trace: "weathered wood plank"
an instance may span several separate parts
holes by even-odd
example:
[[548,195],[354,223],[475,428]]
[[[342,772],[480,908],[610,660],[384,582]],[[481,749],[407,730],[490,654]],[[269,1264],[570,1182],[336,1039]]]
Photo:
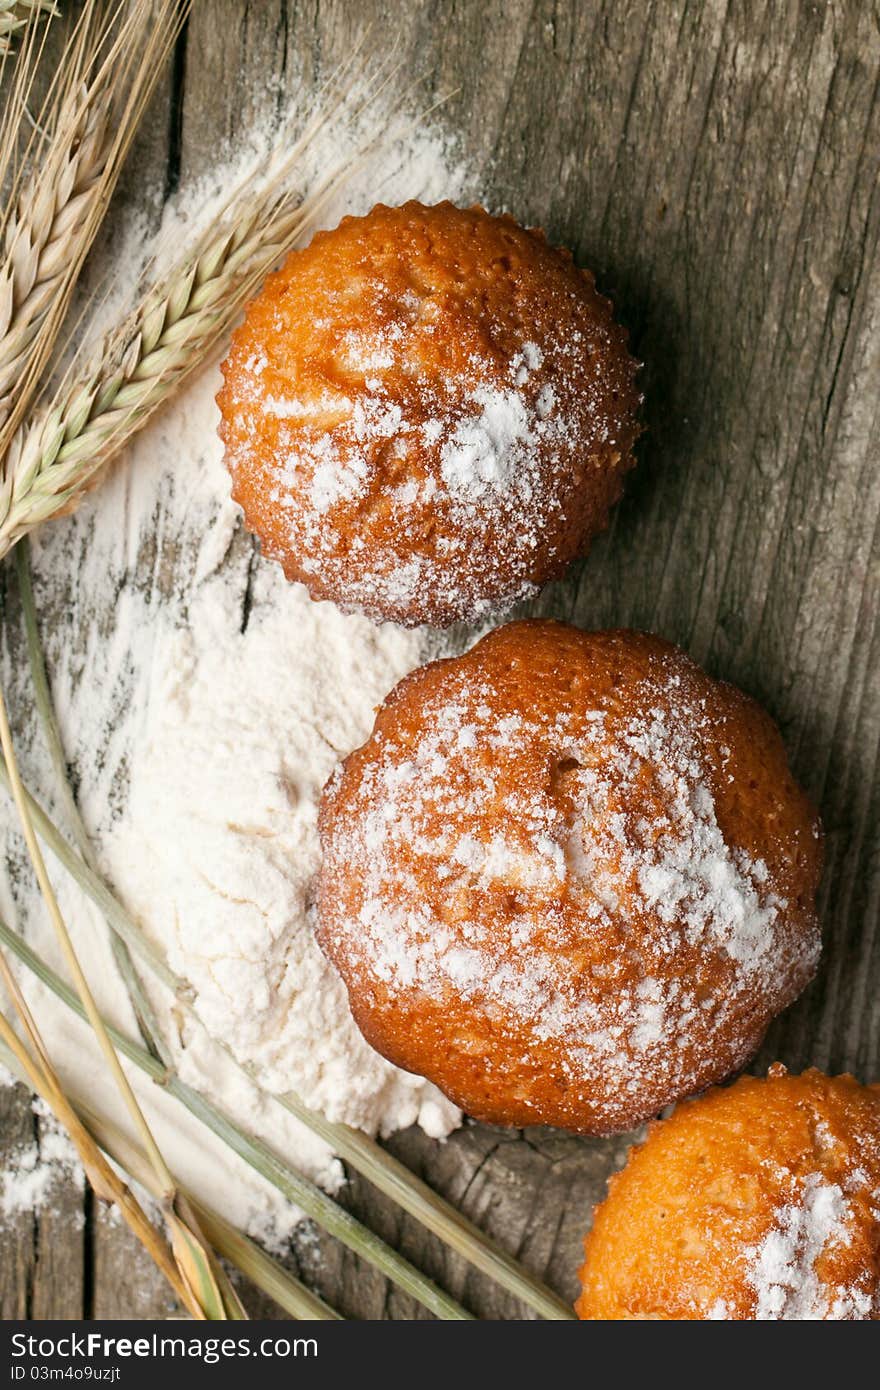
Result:
[[[797,771],[821,806],[828,833],[828,864],[822,898],[827,948],[818,981],[772,1030],[763,1057],[880,1075],[880,774],[880,478],[876,466],[880,436],[880,193],[880,34],[876,13],[858,1],[758,0],[535,0],[405,0],[390,14],[380,0],[201,1],[196,8],[177,64],[179,133],[166,92],[142,138],[145,186],[204,171],[218,147],[263,112],[309,96],[366,27],[383,52],[394,32],[406,78],[424,75],[427,98],[456,89],[442,111],[494,207],[504,206],[571,246],[612,296],[642,358],[647,431],[626,497],[589,558],[535,607],[589,626],[632,624],[662,632],[762,699],[780,721]],[[440,1146],[413,1131],[389,1145],[569,1297],[574,1292],[582,1229],[627,1141],[588,1143],[544,1130],[518,1134],[471,1124]],[[332,1242],[305,1231],[290,1255],[292,1266],[351,1317],[416,1317],[414,1306]],[[343,1195],[355,1210],[484,1317],[511,1317],[514,1306],[356,1179]],[[158,1310],[164,1296],[147,1268],[124,1280],[130,1249],[103,1217],[92,1223],[91,1301],[95,1310]],[[0,1308],[27,1308],[34,1277],[33,1231],[2,1235],[13,1257],[0,1262]]]
[[[30,1316],[35,1260],[34,1219],[28,1212],[4,1218],[2,1238],[4,1258],[0,1259],[0,1317],[6,1319]],[[11,1086],[0,1091],[0,1158],[4,1172],[14,1171],[14,1155],[24,1145],[32,1141],[34,1132],[31,1099],[23,1087]]]
[[[83,1194],[79,1182],[59,1172],[41,1210],[36,1215],[28,1210],[16,1211],[0,1224],[0,1318],[78,1318],[83,1315],[85,1274]],[[32,1097],[23,1085],[0,1090],[0,1171],[16,1175],[20,1152],[40,1146],[44,1122],[33,1115]]]
[[165,1281],[158,1276],[154,1265],[138,1241],[128,1230],[115,1210],[109,1210],[100,1203],[93,1203],[89,1223],[90,1297],[85,1316],[100,1319],[165,1319],[182,1313]]

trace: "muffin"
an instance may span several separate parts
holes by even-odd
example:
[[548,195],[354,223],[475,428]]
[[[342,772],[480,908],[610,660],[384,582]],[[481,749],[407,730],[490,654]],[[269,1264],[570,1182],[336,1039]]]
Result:
[[860,1320],[880,1318],[880,1086],[860,1086],[851,1076],[827,1077],[815,1069],[794,1077],[777,1064],[766,1079],[748,1078],[679,1107],[671,1118],[651,1127],[645,1144],[631,1152],[625,1169],[613,1179],[587,1240],[578,1313],[583,1319],[738,1320]]
[[632,631],[585,632],[554,622],[531,620],[498,628],[462,656],[426,665],[403,679],[380,708],[370,739],[347,759],[325,788],[320,814],[319,941],[347,985],[352,1012],[367,1040],[395,1064],[428,1077],[471,1116],[505,1125],[549,1124],[597,1136],[628,1130],[669,1103],[730,1076],[754,1054],[772,1017],[794,999],[814,972],[820,945],[814,900],[820,872],[820,831],[814,812],[788,770],[781,738],[767,714],[735,688],[712,679],[668,642]]
[[223,366],[220,430],[236,499],[266,552],[317,599],[409,626],[471,620],[530,595],[561,572],[607,522],[609,508],[618,499],[638,429],[634,363],[608,303],[566,252],[550,247],[541,234],[483,210],[409,203],[399,208],[377,206],[367,217],[350,217],[291,256],[249,305]]

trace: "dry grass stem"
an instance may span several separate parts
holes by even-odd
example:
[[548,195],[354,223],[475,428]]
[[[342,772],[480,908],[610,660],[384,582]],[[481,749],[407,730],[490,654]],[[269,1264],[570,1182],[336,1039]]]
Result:
[[[294,1318],[308,1320],[340,1320],[340,1315],[246,1236],[242,1234],[217,1212],[187,1193],[201,1227],[207,1234],[214,1248],[254,1285]],[[155,1176],[143,1151],[119,1127],[79,1097],[69,1102],[89,1135],[113,1164],[153,1196],[157,1196]],[[16,1051],[8,1045],[6,1032],[0,1022],[0,1059],[21,1082],[33,1089],[29,1074],[20,1060],[19,1041],[13,1032]]]
[[16,1033],[8,1019],[0,1011],[0,1039],[12,1054],[31,1087],[47,1104],[74,1144],[91,1186],[100,1198],[116,1205],[129,1227],[147,1251],[182,1303],[194,1317],[204,1317],[178,1270],[174,1258],[166,1243],[155,1229],[129,1188],[117,1175],[85,1128],[68,1099],[56,1072],[50,1063],[43,1043],[4,956],[0,953],[0,972],[30,1043],[30,1050]]
[[[30,563],[29,547],[26,539],[15,549],[14,558],[23,614],[29,667],[34,691],[34,700],[54,773],[61,811],[74,842],[88,870],[97,878],[101,874],[97,858],[70,784],[65,753],[53,703],[38,626]],[[150,1051],[166,1065],[171,1065],[171,1054],[162,1037],[157,1015],[126,943],[119,934],[111,930],[110,942],[116,964],[128,992],[142,1039]],[[39,832],[39,826],[29,803],[29,810]]]
[[55,895],[30,814],[16,759],[4,696],[0,690],[0,744],[10,781],[12,794],[31,862],[62,953],[96,1037],[143,1144],[168,1195],[173,1195],[174,1184],[107,1033],[90,988],[75,951]]
[[[185,1197],[216,1250],[285,1310],[297,1319],[339,1320],[340,1315],[214,1210],[200,1202],[188,1192]],[[143,1152],[119,1129],[88,1106],[78,1103],[76,1109],[88,1129],[107,1154],[150,1193],[156,1197],[155,1177]]]
[[[151,1054],[107,1023],[107,1028],[118,1051],[176,1100],[260,1176],[298,1208],[440,1318],[454,1320],[469,1319],[470,1315],[453,1299],[366,1226],[295,1169],[258,1137],[248,1133],[204,1095],[161,1066]],[[85,1019],[83,1005],[72,990],[43,959],[0,919],[0,941],[72,1011]]]

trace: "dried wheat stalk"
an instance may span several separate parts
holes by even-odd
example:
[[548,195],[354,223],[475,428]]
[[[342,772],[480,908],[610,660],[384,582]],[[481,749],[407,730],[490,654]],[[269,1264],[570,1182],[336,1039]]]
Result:
[[[246,1236],[242,1234],[221,1215],[188,1194],[201,1226],[219,1254],[293,1318],[300,1320],[340,1320],[340,1315]],[[156,1198],[161,1197],[152,1168],[143,1152],[118,1125],[100,1114],[80,1097],[65,1095],[66,1099],[88,1134],[115,1166]],[[25,1065],[20,1042],[16,1034],[11,1047],[5,1040],[8,1036],[8,1022],[0,1016],[0,1060],[20,1082],[36,1091],[34,1069]],[[123,1200],[137,1200],[112,1166],[109,1172],[129,1194]],[[84,1156],[92,1163],[93,1153]],[[128,1212],[122,1215],[128,1223]]]
[[114,1171],[79,1119],[52,1064],[30,1011],[4,957],[0,954],[0,976],[11,998],[27,1043],[19,1037],[4,1014],[0,1010],[0,1040],[16,1061],[24,1077],[34,1090],[47,1104],[74,1144],[90,1183],[97,1196],[116,1205],[126,1223],[145,1248],[180,1300],[195,1317],[203,1316],[181,1274],[169,1247],[152,1225],[132,1192]]
[[[89,0],[69,34],[38,118],[28,121],[27,99],[33,86],[30,79],[12,93],[13,108],[0,145],[0,171],[14,168],[13,185],[3,222],[4,241],[0,269],[0,453],[4,452],[25,415],[51,355],[84,260],[100,224],[138,122],[188,8],[176,0],[135,0],[123,19],[97,0]],[[21,155],[19,148],[26,130],[31,131]],[[30,73],[29,52],[22,59]]]
[[382,126],[356,148],[303,199],[292,185],[292,175],[318,132],[341,112],[352,128],[392,80],[397,68],[386,64],[352,97],[362,71],[361,53],[356,48],[332,80],[300,137],[289,144],[285,131],[275,158],[241,183],[214,222],[221,230],[207,233],[143,299],[120,327],[106,337],[94,361],[76,379],[71,371],[49,400],[10,436],[0,427],[0,557],[40,522],[67,512],[109,459],[205,357],[234,321],[243,301],[299,238],[332,193],[346,179],[382,133]]
[[0,272],[0,424],[10,413],[13,391],[27,363],[27,355],[65,276],[69,254],[89,216],[94,195],[105,169],[112,138],[110,93],[105,92],[91,102],[82,98],[79,118],[55,153],[51,175],[26,189],[6,226],[5,259]]
[[[0,688],[0,745],[28,854],[65,963],[74,982],[83,1009],[156,1178],[171,1248],[171,1260],[166,1258],[163,1245],[147,1222],[129,1221],[194,1317],[213,1320],[246,1318],[243,1307],[199,1225],[199,1221],[185,1194],[179,1189],[156,1142],[141,1105],[126,1074],[71,939],[43,859],[18,768],[4,696]],[[29,1057],[26,1047],[16,1054],[27,1070],[30,1081],[49,1103],[77,1146],[96,1193],[118,1203],[128,1221],[129,1216],[118,1186],[107,1182],[106,1163],[79,1122],[64,1093],[32,1015],[4,957],[0,953],[0,972],[33,1051]],[[17,1039],[8,1022],[0,1012],[0,1038],[15,1051]]]
[[0,207],[0,234],[4,229],[15,204],[21,186],[24,168],[44,137],[42,118],[49,116],[53,96],[61,80],[58,72],[44,93],[42,104],[36,113],[33,109],[34,92],[38,77],[44,69],[41,64],[47,38],[48,28],[29,21],[14,49],[7,47],[0,52],[0,78],[3,88],[4,98],[0,112],[0,187],[3,191],[3,201]]

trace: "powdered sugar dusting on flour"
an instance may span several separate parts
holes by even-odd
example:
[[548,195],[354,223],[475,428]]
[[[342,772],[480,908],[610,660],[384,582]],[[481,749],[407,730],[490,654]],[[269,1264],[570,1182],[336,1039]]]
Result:
[[[112,474],[75,515],[39,533],[34,548],[37,597],[45,631],[53,691],[83,813],[111,880],[193,989],[199,1024],[158,990],[155,1000],[180,1073],[296,1165],[332,1187],[342,1175],[325,1146],[276,1104],[256,1092],[212,1034],[273,1091],[294,1090],[307,1104],[374,1133],[417,1123],[439,1137],[457,1123],[459,1113],[428,1084],[390,1066],[367,1047],[350,1018],[342,987],[314,943],[310,918],[318,794],[337,759],[367,735],[375,705],[401,675],[425,657],[422,635],[378,627],[310,601],[258,555],[229,499],[214,402],[220,374],[212,366],[133,443]],[[199,1196],[270,1243],[283,1242],[299,1214],[154,1087],[146,1087],[143,1102],[174,1170]],[[401,117],[321,215],[328,226],[346,212],[365,212],[379,195],[392,202],[462,196],[467,181],[438,132]],[[51,1049],[73,1091],[118,1114],[87,1033],[43,987],[22,975]],[[105,922],[60,873],[55,876],[65,914],[107,1016],[131,1034],[135,1024],[109,952]],[[0,808],[10,848],[0,889],[0,909],[57,968],[59,963],[5,800]],[[257,131],[253,148],[194,187],[165,212],[162,242],[179,252],[181,240],[205,221],[243,168],[264,157],[272,136]],[[323,131],[305,161],[304,186],[316,183],[364,137],[364,117],[354,133],[338,120]],[[114,282],[132,289],[143,260],[143,220],[115,238]],[[29,782],[51,807],[51,776],[39,740],[21,740],[22,760]],[[29,700],[19,652],[7,652],[5,679],[19,709]],[[117,315],[122,295],[107,296],[103,318]]]

